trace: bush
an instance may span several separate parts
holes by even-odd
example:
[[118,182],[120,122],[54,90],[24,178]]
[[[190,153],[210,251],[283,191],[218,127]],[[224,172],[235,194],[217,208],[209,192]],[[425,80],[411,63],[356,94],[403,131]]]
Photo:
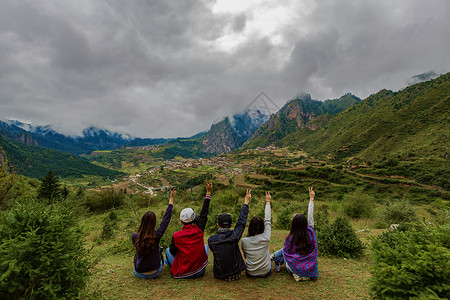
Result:
[[339,217],[332,223],[321,230],[318,239],[320,250],[319,252],[330,256],[357,258],[363,254],[363,245],[351,225],[347,218]]
[[2,275],[0,279],[0,298],[7,299],[27,298],[34,299],[76,298],[84,287],[90,274],[89,270],[92,263],[83,244],[83,234],[69,211],[61,210],[54,206],[47,207],[37,203],[29,203],[25,205],[17,205],[3,215],[0,224],[0,271]]
[[152,195],[144,193],[140,193],[136,195],[132,195],[130,200],[135,202],[137,206],[141,208],[148,207],[155,205],[158,203],[158,199]]
[[372,239],[371,246],[373,263],[371,288],[374,298],[390,299],[433,298],[446,298],[450,293],[450,286],[448,280],[450,276],[450,252],[449,247],[450,227],[448,224],[443,226],[433,228],[420,225],[404,232],[397,230],[386,232],[377,237]]
[[91,212],[98,213],[104,212],[110,209],[117,208],[123,205],[125,201],[125,194],[122,192],[117,192],[112,188],[108,188],[100,192],[92,191],[87,192],[84,198],[84,204]]
[[113,237],[115,233],[115,228],[116,230],[118,226],[117,223],[117,214],[113,211],[108,214],[109,215],[105,218],[104,223],[102,228],[101,237],[103,239],[109,239]]
[[293,197],[293,193],[288,191],[280,191],[282,192],[278,192],[273,196],[275,196],[277,200],[287,199],[291,200],[295,197]]
[[404,225],[408,223],[416,222],[417,220],[416,214],[414,209],[410,203],[405,199],[400,199],[389,203],[385,206],[379,209],[376,218],[376,227],[381,228],[388,228],[392,224],[399,224]]
[[303,202],[293,202],[289,204],[283,209],[281,211],[277,216],[276,228],[281,229],[290,229],[290,226],[293,218],[295,214],[299,213],[303,214],[307,217],[307,207],[308,203],[305,201]]
[[345,195],[343,199],[344,203],[343,204],[343,210],[346,216],[357,219],[363,217],[370,217],[372,214],[374,203],[373,197],[359,190],[356,191]]
[[286,207],[277,215],[277,219],[276,228],[281,229],[289,229],[292,221],[293,215],[294,215],[292,211],[289,206],[287,207]]

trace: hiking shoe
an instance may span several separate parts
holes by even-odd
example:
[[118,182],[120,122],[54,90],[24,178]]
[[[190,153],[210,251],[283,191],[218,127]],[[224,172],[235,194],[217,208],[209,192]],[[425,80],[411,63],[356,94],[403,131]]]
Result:
[[280,272],[281,268],[281,266],[278,261],[275,260],[274,262],[275,268],[276,271],[279,272]]

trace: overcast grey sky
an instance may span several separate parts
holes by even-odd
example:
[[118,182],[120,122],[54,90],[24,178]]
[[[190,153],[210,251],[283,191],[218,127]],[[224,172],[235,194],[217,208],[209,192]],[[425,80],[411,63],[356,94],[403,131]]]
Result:
[[310,93],[314,99],[324,100],[339,97],[348,92],[363,98],[384,88],[400,90],[411,76],[432,70],[442,74],[450,71],[450,0],[334,0],[250,1],[236,0],[206,1],[184,0],[177,1],[61,0],[0,0],[0,119],[14,119],[37,125],[51,124],[57,130],[70,134],[80,134],[83,128],[92,125],[141,137],[166,137],[189,136],[208,129],[215,120],[243,109],[263,90],[281,107],[286,101],[304,92]]

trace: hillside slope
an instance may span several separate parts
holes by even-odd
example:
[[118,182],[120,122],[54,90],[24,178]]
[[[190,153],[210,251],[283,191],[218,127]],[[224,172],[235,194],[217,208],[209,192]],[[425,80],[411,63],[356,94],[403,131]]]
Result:
[[17,172],[23,175],[39,179],[45,176],[50,169],[56,175],[62,177],[81,177],[84,175],[95,175],[112,178],[122,174],[116,171],[107,169],[93,164],[84,159],[74,155],[50,149],[46,149],[36,146],[29,146],[13,139],[0,135],[0,150],[3,150],[11,164]]
[[327,123],[313,130],[306,128],[293,133],[276,143],[280,145],[296,145],[315,155],[331,155],[337,159],[357,156],[368,160],[383,156],[418,157],[426,157],[432,155],[440,157],[448,157],[450,129],[449,123],[450,97],[450,73],[431,81],[416,84],[396,93],[387,90],[383,90],[367,98],[359,103],[336,115],[332,116]]
[[244,143],[244,148],[251,148],[267,146],[305,127],[308,122],[320,116],[326,116],[320,119],[327,119],[331,115],[336,114],[361,100],[352,94],[347,94],[338,99],[323,101],[313,100],[308,93],[296,99],[292,100],[285,105],[256,131],[254,135]]

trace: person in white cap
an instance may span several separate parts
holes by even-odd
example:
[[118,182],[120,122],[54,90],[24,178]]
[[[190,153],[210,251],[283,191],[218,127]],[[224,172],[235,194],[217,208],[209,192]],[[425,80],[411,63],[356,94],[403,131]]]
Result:
[[203,276],[208,262],[208,246],[204,244],[204,229],[206,225],[210,202],[212,189],[212,181],[207,181],[206,186],[207,192],[203,204],[201,212],[199,217],[191,208],[184,208],[180,213],[180,220],[183,225],[182,230],[174,233],[171,242],[170,247],[166,249],[167,264],[171,266],[170,272],[175,279],[187,278],[194,278]]

